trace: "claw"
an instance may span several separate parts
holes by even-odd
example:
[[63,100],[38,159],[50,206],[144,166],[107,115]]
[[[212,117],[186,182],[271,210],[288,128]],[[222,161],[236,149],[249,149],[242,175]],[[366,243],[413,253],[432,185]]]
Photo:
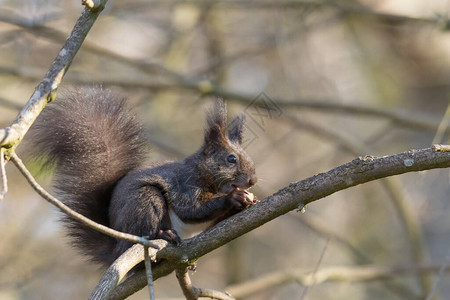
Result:
[[165,230],[159,230],[157,236],[157,238],[166,240],[167,241],[172,244],[177,245],[178,245],[181,243],[181,239],[176,231],[172,229],[167,229]]
[[239,203],[240,204],[236,207],[243,208],[247,208],[257,202],[256,197],[251,193],[246,190],[236,187],[236,189],[232,192],[231,196],[233,205],[236,206],[235,202]]

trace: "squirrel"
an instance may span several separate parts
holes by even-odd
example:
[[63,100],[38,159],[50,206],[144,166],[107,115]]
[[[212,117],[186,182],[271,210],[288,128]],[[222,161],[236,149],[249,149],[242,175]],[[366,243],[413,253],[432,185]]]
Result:
[[[224,219],[257,202],[256,198],[246,190],[257,183],[254,164],[242,145],[245,114],[237,115],[227,126],[227,111],[223,100],[216,99],[212,109],[208,112],[203,144],[197,152],[180,161],[155,162],[145,166],[146,154],[149,148],[142,125],[120,94],[98,87],[78,89],[67,94],[65,98],[50,103],[42,112],[30,130],[34,157],[43,160],[45,165],[55,166],[54,186],[58,197],[70,208],[99,223],[120,231],[153,239],[161,238],[177,246],[183,239],[191,237]],[[75,246],[94,261],[107,266],[133,245],[129,242],[116,239],[93,230],[66,215],[63,219]]]

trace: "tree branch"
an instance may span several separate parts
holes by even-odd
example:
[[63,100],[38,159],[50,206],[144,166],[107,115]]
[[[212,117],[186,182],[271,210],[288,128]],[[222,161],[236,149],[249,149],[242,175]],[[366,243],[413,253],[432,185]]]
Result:
[[76,23],[72,31],[66,40],[64,45],[53,62],[49,70],[42,81],[37,86],[33,94],[25,106],[10,126],[0,130],[0,147],[6,147],[11,154],[20,142],[32,124],[46,104],[52,101],[56,95],[56,91],[60,83],[86,36],[96,20],[107,0],[101,0],[102,5],[99,6],[97,10],[93,10],[85,8]]
[[[190,261],[194,260],[244,234],[294,209],[302,208],[307,204],[337,192],[360,184],[390,176],[411,172],[450,167],[450,152],[436,151],[429,149],[413,150],[389,156],[378,157],[368,156],[361,157],[324,173],[319,174],[304,180],[293,183],[253,206],[221,222],[215,226],[190,239],[184,241],[177,247],[168,246],[157,252],[157,259],[165,259],[153,268],[153,274],[154,280],[169,273]],[[146,285],[146,274],[138,273],[118,287],[112,295],[112,299],[122,299]]]
[[176,276],[178,280],[184,295],[187,300],[195,300],[201,297],[207,297],[213,299],[233,300],[234,298],[224,293],[215,290],[198,288],[192,285],[191,279],[190,279],[187,268],[182,268],[180,269],[176,269]]

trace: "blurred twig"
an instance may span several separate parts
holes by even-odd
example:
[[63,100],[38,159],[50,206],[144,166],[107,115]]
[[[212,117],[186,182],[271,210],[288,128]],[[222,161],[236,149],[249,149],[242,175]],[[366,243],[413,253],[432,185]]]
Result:
[[[319,272],[319,268],[323,260],[324,256],[329,244],[330,240],[330,238],[328,238],[324,247],[320,255],[319,259],[316,264],[315,268],[311,275],[314,277],[316,277]],[[308,286],[305,286],[305,288],[302,293],[300,299],[303,300],[309,290],[309,288],[312,288],[315,283],[314,281],[314,283]]]
[[[164,67],[160,64],[152,62],[149,62],[127,57],[108,48],[99,46],[86,40],[83,44],[83,51],[88,51],[94,54],[111,58],[117,61],[125,63],[143,71],[152,73],[157,71],[170,77],[177,78],[177,74],[172,72]],[[39,36],[46,39],[58,42],[64,42],[68,34],[61,30],[41,24],[35,24],[30,20],[19,15],[11,13],[10,11],[0,9],[0,22],[3,22],[18,26],[33,33],[35,36]]]
[[329,281],[344,281],[349,282],[368,281],[395,278],[402,276],[406,276],[424,273],[434,273],[439,272],[441,266],[437,265],[407,266],[388,266],[366,265],[365,266],[345,267],[324,267],[317,271],[308,273],[301,269],[285,270],[272,272],[242,283],[229,286],[224,289],[233,295],[238,298],[249,296],[265,290],[280,286],[294,281],[306,287]]
[[12,101],[0,97],[0,105],[14,110],[21,110],[23,106]]
[[[286,109],[294,108],[297,109],[307,109],[330,113],[337,113],[345,115],[360,115],[387,119],[392,121],[396,124],[403,127],[432,131],[436,131],[439,125],[441,120],[429,115],[425,115],[421,112],[381,108],[377,107],[363,106],[357,104],[341,103],[332,99],[295,99],[291,100],[275,97],[271,99],[278,105]],[[255,105],[255,95],[238,92],[214,85],[211,81],[199,80],[184,80],[179,82],[169,83],[164,83],[140,82],[135,80],[104,78],[97,81],[106,86],[119,86],[129,88],[140,88],[154,90],[190,90],[205,95],[212,95],[221,97],[227,100],[240,103],[246,106],[251,105]],[[77,84],[92,84],[93,81],[82,76],[75,76],[71,73],[65,81]],[[6,72],[12,74],[18,74],[20,71],[21,76],[31,76],[22,73],[23,71],[6,67],[0,67],[0,72]],[[450,133],[450,128],[444,128],[444,133]]]
[[448,104],[446,111],[436,131],[435,138],[434,136],[432,144],[436,144],[442,142],[444,142],[443,139],[445,133],[448,129],[450,121],[450,104]]
[[444,263],[443,262],[439,270],[439,272],[436,278],[430,291],[425,300],[431,300],[436,293],[441,280],[445,273],[450,262],[450,258],[448,255]]
[[450,22],[442,16],[438,15],[436,17],[424,18],[407,16],[380,12],[374,11],[369,7],[353,1],[347,1],[339,0],[335,1],[325,0],[295,0],[273,1],[247,1],[243,0],[223,1],[218,2],[211,0],[154,0],[144,4],[140,8],[135,6],[133,9],[142,9],[145,7],[152,7],[153,9],[158,6],[173,6],[179,4],[186,4],[198,6],[213,6],[225,9],[278,9],[282,8],[286,9],[313,8],[327,8],[335,10],[340,13],[366,17],[371,17],[387,23],[420,23],[432,25],[439,25],[444,29],[448,29]]

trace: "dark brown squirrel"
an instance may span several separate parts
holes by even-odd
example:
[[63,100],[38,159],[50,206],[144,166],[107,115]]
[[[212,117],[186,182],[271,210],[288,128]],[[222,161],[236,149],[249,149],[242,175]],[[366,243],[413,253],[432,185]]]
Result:
[[[128,107],[124,98],[114,92],[96,87],[69,92],[66,97],[49,104],[37,119],[30,132],[34,156],[44,160],[47,165],[56,165],[54,185],[61,200],[72,209],[99,223],[120,231],[152,239],[161,238],[175,244],[180,243],[181,239],[190,237],[223,219],[255,203],[257,199],[246,190],[257,182],[253,161],[242,147],[242,138],[246,115],[238,115],[227,125],[226,107],[222,100],[216,100],[212,109],[208,114],[203,144],[198,151],[181,161],[155,163],[143,166],[148,147],[142,126]],[[128,241],[118,240],[95,231],[66,216],[64,220],[75,246],[94,260],[108,266],[132,245]]]

